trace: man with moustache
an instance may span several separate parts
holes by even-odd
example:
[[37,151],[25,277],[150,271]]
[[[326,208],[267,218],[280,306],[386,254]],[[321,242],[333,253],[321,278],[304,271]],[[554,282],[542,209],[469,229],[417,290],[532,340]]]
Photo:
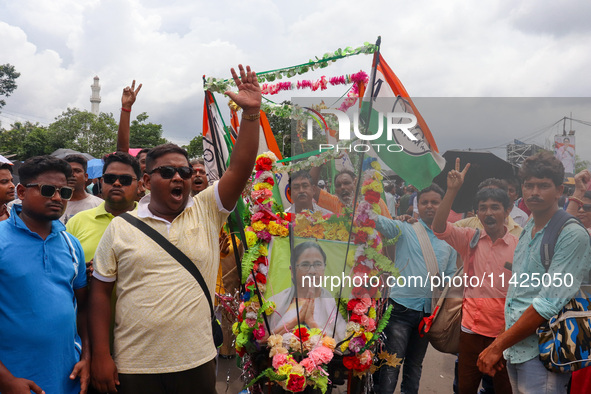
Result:
[[66,223],[67,231],[76,237],[80,242],[87,260],[86,264],[89,276],[93,270],[92,263],[99,241],[110,222],[121,213],[133,210],[138,206],[135,200],[140,174],[140,167],[138,161],[128,153],[116,152],[106,156],[103,167],[103,175],[101,179],[101,188],[104,199],[99,206],[79,213]]
[[[520,279],[518,285],[510,281],[505,307],[506,330],[501,334],[479,355],[478,366],[481,372],[493,375],[503,368],[506,359],[507,369],[514,393],[566,393],[571,373],[554,373],[547,370],[539,359],[538,339],[536,329],[560,311],[579,289],[583,278],[588,277],[591,250],[588,233],[584,228],[576,223],[567,223],[561,231],[555,246],[555,252],[548,270],[550,277],[572,275],[573,282],[572,286],[535,286],[532,281],[534,274],[540,277],[547,272],[541,260],[540,250],[542,239],[548,223],[558,211],[558,201],[563,192],[564,166],[550,152],[542,152],[525,160],[518,174],[522,181],[523,198],[532,213],[532,217],[525,226],[516,249],[513,261],[513,274]],[[522,283],[522,278],[531,278],[526,283]]]
[[71,166],[63,160],[50,156],[41,156],[28,159],[19,169],[20,183],[17,187],[17,194],[22,203],[13,206],[10,218],[0,223],[0,324],[0,393],[67,393],[72,394],[85,393],[89,381],[90,351],[87,333],[87,292],[83,251],[77,239],[67,233],[63,224],[59,220],[74,190],[66,185],[71,173]]
[[[384,331],[386,336],[385,347],[387,352],[403,359],[403,379],[399,390],[404,393],[418,393],[423,361],[429,342],[425,336],[420,337],[418,327],[423,318],[430,315],[432,294],[429,285],[423,286],[408,278],[421,277],[426,281],[429,276],[426,259],[419,240],[420,233],[427,237],[436,261],[432,261],[441,275],[452,276],[456,270],[457,253],[450,245],[436,237],[431,228],[435,215],[444,195],[443,190],[435,183],[417,193],[419,216],[419,221],[414,224],[398,220],[389,219],[383,216],[376,216],[376,229],[388,239],[397,239],[396,248],[395,265],[401,276],[406,278],[406,287],[395,286],[390,288],[390,302],[393,306],[390,319]],[[400,367],[382,366],[379,371],[379,382],[375,388],[378,394],[392,394],[397,386]]]
[[[469,168],[470,163],[460,172],[460,159],[458,158],[454,169],[449,172],[447,178],[447,191],[433,221],[432,229],[437,237],[452,246],[464,260],[464,272],[469,278],[508,275],[512,272],[505,266],[507,262],[511,263],[518,239],[509,232],[505,222],[510,213],[511,205],[509,197],[503,189],[495,187],[482,187],[477,193],[475,199],[478,219],[482,226],[482,231],[467,227],[463,228],[454,226],[447,221],[454,200],[464,182],[464,178]],[[504,330],[504,306],[507,286],[497,281],[487,281],[477,287],[465,287],[463,297],[458,370],[459,394],[473,394],[477,392],[483,375],[477,368],[478,355]],[[503,393],[512,393],[506,369],[503,369],[493,377],[494,392]],[[475,247],[471,244],[477,235]]]
[[313,198],[313,192],[312,179],[308,171],[303,170],[298,172],[297,172],[290,176],[290,186],[291,194],[294,204],[285,211],[289,213],[301,213],[304,209],[312,213],[319,211],[324,215],[333,213],[317,205]]
[[[353,207],[353,200],[355,196],[355,190],[357,182],[357,177],[351,170],[341,170],[334,178],[335,196],[317,186],[320,169],[319,167],[313,167],[310,171],[312,182],[314,186],[314,193],[313,197],[319,206],[331,212],[338,214],[342,214],[344,209]],[[386,203],[380,197],[379,204],[381,211],[381,215],[391,219]]]
[[[191,274],[149,237],[122,218],[115,218],[104,233],[96,252],[94,278],[91,288],[91,307],[92,377],[95,387],[101,392],[138,393],[215,393],[215,361],[216,351],[213,341],[209,306],[202,288]],[[234,207],[253,169],[258,145],[261,91],[254,72],[247,65],[246,69],[239,65],[241,79],[232,68],[232,75],[239,93],[225,92],[243,109],[241,129],[227,170],[218,182],[190,199],[192,172],[186,150],[172,144],[164,144],[150,150],[147,155],[144,181],[151,192],[139,202],[137,211],[129,213],[159,232],[191,259],[200,271],[211,293],[214,288],[219,262],[218,232],[230,212]],[[109,351],[110,294],[116,284],[118,299],[116,304],[113,360]]]
[[7,163],[1,163],[0,166],[0,221],[8,219],[10,215],[9,210],[7,207],[7,203],[13,201],[15,197],[15,186],[13,182],[12,169],[12,165]]

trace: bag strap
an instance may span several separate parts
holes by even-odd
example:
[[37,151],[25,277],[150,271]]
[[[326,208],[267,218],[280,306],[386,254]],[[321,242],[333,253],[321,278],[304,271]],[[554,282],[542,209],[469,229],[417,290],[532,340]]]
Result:
[[431,243],[427,232],[424,227],[420,222],[417,222],[412,225],[412,227],[416,234],[418,239],[428,272],[430,277],[439,275],[439,269],[435,253]]
[[558,209],[558,211],[554,214],[545,228],[540,247],[540,252],[541,260],[546,272],[548,272],[555,251],[555,247],[560,234],[565,226],[571,223],[575,223],[584,227],[580,221],[562,209]]
[[126,212],[120,215],[118,215],[137,228],[158,244],[176,260],[197,280],[203,291],[208,302],[212,318],[214,321],[214,312],[212,300],[209,291],[208,287],[197,266],[179,249],[168,240],[161,234],[153,228],[138,218],[133,216]]

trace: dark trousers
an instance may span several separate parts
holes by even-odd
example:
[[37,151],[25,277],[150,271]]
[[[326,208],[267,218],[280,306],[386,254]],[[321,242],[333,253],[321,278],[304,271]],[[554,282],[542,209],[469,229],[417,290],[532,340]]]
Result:
[[193,394],[197,393],[204,394],[216,394],[216,363],[214,358],[212,360],[198,367],[184,371],[171,373],[151,374],[119,374],[120,385],[118,388],[118,394]]
[[[459,394],[474,394],[478,392],[478,388],[483,375],[479,370],[477,364],[479,354],[491,344],[495,338],[487,337],[477,334],[472,334],[461,332],[458,365]],[[497,372],[493,378],[493,382],[495,393],[511,394],[511,385],[508,376],[507,369],[503,368],[501,371]]]

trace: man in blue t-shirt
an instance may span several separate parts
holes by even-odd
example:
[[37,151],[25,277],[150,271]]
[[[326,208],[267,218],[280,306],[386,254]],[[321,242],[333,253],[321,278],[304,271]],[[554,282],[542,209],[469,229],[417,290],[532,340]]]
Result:
[[49,156],[29,158],[19,169],[20,183],[17,187],[18,198],[22,200],[22,205],[15,204],[9,219],[0,223],[0,332],[0,393],[31,393],[64,394],[86,393],[89,380],[89,368],[90,350],[88,345],[86,309],[87,289],[83,251],[77,239],[65,232],[65,228],[58,220],[63,213],[68,199],[72,196],[73,190],[67,186],[67,179],[71,174],[71,167],[66,161]]

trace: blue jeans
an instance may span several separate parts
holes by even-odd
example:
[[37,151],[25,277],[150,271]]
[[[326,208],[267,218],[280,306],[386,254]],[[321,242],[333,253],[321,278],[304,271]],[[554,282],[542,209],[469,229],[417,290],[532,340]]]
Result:
[[[418,329],[419,323],[426,315],[423,311],[417,311],[409,309],[397,303],[393,303],[394,305],[389,321],[383,332],[386,336],[385,343],[385,348],[387,352],[403,359],[403,377],[401,385],[401,394],[413,394],[418,393],[419,386],[422,369],[422,363],[429,343],[426,337],[420,337]],[[379,375],[378,384],[375,388],[377,394],[392,394],[396,388],[399,374],[400,366],[395,368],[388,366],[382,366],[379,371]]]
[[570,373],[554,373],[547,370],[537,357],[526,362],[517,364],[507,363],[507,369],[512,388],[513,394],[527,394],[531,393],[540,394],[566,394],[568,385],[571,375]]

